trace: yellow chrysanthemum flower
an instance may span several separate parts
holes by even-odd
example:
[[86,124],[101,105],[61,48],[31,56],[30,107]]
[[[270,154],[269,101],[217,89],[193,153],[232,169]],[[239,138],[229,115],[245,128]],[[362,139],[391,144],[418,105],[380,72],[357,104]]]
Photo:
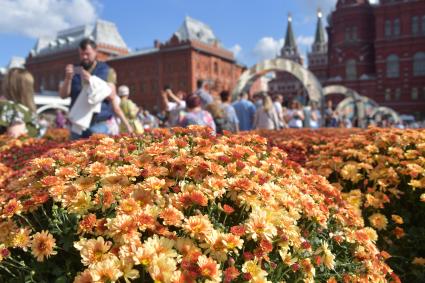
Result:
[[377,229],[378,230],[385,230],[387,227],[388,221],[385,215],[379,213],[375,213],[369,217],[369,221],[373,227]]

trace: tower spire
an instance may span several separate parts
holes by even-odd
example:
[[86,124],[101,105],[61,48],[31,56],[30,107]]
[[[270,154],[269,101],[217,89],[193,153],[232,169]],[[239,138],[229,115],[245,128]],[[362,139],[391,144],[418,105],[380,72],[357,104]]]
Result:
[[317,14],[317,19],[318,17],[316,29],[315,38],[314,44],[324,44],[326,41],[325,36],[325,32],[323,27],[322,18],[322,13],[320,8],[319,7]]
[[298,51],[292,26],[292,18],[291,14],[288,14],[287,27],[284,45],[280,53],[284,56],[293,55],[298,53]]

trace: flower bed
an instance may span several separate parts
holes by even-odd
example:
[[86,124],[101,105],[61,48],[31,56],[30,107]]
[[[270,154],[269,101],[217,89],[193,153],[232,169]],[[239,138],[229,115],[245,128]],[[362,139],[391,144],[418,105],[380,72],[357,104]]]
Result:
[[247,133],[250,134],[258,134],[261,136],[266,137],[270,146],[275,146],[281,148],[288,154],[288,158],[302,165],[304,165],[310,155],[314,153],[313,147],[314,145],[327,144],[332,141],[344,139],[355,133],[361,132],[364,130],[356,128],[354,129],[334,128],[323,128],[319,129],[286,129],[278,131],[270,130],[260,130]]
[[286,161],[284,152],[276,148],[269,148],[263,138],[248,135],[212,137],[206,129],[196,127],[191,129],[155,130],[140,136],[105,137],[98,136],[71,144],[68,149],[57,148],[42,157],[31,160],[31,169],[18,178],[13,178],[0,189],[0,200],[2,204],[0,230],[0,278],[12,282],[67,282],[75,278],[75,282],[114,282],[120,280],[147,282],[295,282],[299,281],[310,282],[383,282],[396,276],[383,261],[386,256],[375,247],[376,234],[373,229],[363,227],[363,222],[358,213],[344,204],[340,192],[322,177],[311,173],[291,161]]
[[[306,167],[314,170],[319,174],[325,177],[343,192],[346,200],[362,214],[366,224],[375,228],[379,234],[378,248],[387,251],[393,256],[387,261],[404,282],[420,282],[425,276],[425,244],[425,196],[424,192],[425,184],[425,130],[370,129],[366,131],[356,132],[345,131],[348,135],[336,132],[334,137],[325,136],[320,138],[321,131],[312,133],[304,131],[297,140],[298,148],[304,148],[302,160]],[[288,140],[293,132],[285,130],[280,132],[276,132],[266,137],[283,149],[294,141]],[[299,157],[295,156],[295,161],[300,161]]]
[[13,139],[6,135],[0,135],[0,187],[6,184],[8,179],[13,176],[17,177],[29,170],[29,161],[42,155],[51,149],[59,147],[66,148],[68,145],[69,131],[65,129],[49,129],[43,138],[31,138],[27,136],[23,136],[19,138]]

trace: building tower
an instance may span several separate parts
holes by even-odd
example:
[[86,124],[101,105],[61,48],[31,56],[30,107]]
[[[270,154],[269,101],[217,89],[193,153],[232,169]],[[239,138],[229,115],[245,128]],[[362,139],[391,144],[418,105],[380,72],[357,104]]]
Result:
[[308,63],[310,71],[312,71],[320,81],[321,83],[325,82],[327,78],[328,56],[328,44],[326,40],[325,32],[322,21],[322,13],[319,8],[317,15],[317,21],[314,44],[312,44],[312,49],[308,56]]
[[298,50],[292,26],[292,16],[288,14],[287,27],[284,45],[281,50],[279,58],[289,59],[296,62],[300,64],[304,64]]
[[[269,89],[270,93],[275,94],[284,94],[285,101],[289,101],[296,97],[302,102],[306,102],[304,98],[304,89],[300,81],[290,74],[285,72],[276,72],[276,77],[269,82]],[[303,65],[303,60],[299,52],[296,42],[295,37],[292,26],[292,19],[291,15],[288,15],[286,32],[284,45],[281,50],[278,58],[288,59],[297,63]]]

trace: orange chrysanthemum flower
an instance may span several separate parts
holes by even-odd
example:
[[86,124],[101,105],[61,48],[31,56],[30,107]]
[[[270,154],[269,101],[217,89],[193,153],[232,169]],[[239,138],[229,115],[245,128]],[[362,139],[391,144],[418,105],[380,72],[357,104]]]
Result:
[[92,276],[90,272],[90,270],[85,270],[85,271],[76,276],[73,283],[92,283],[94,282]]
[[99,237],[96,239],[82,239],[78,242],[74,242],[74,247],[79,250],[82,258],[82,263],[87,266],[92,266],[97,263],[105,260],[111,257],[111,254],[107,254],[112,245],[112,242],[103,240],[103,237]]
[[378,230],[385,230],[387,226],[388,222],[388,221],[385,215],[379,213],[375,213],[369,217],[369,220],[372,226]]
[[221,282],[221,274],[220,265],[212,259],[205,256],[206,255],[202,255],[198,257],[198,259],[197,263],[199,267],[201,276],[208,279],[210,283],[215,282]]
[[44,259],[56,254],[58,253],[53,249],[56,247],[56,241],[54,237],[47,231],[41,231],[43,232],[39,232],[34,235],[31,243],[31,247],[32,253],[37,260],[38,261],[43,263]]
[[87,214],[79,223],[78,234],[91,233],[96,226],[97,222],[96,215],[94,214]]
[[11,199],[3,208],[1,211],[1,216],[6,218],[10,218],[14,216],[16,214],[20,214],[22,211],[23,206],[22,205],[20,201],[15,199]]
[[213,229],[213,227],[207,215],[198,215],[196,216],[192,216],[187,219],[185,219],[185,223],[183,225],[183,229],[192,237],[196,239],[203,239],[208,235],[210,234]]
[[184,217],[183,213],[177,209],[171,206],[166,208],[158,215],[163,219],[164,226],[165,225],[180,226]]
[[30,244],[31,239],[30,236],[31,230],[28,228],[20,228],[20,229],[14,232],[13,235],[11,242],[12,247],[19,248],[23,249],[25,251],[28,249],[27,248]]

